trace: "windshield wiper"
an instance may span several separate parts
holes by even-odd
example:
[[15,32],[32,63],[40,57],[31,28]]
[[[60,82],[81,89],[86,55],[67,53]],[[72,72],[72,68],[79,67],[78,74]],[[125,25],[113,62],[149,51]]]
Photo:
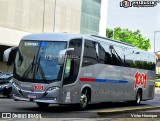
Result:
[[35,57],[34,55],[32,63],[30,64],[22,76],[22,78],[26,78],[31,71],[33,71],[33,68],[35,64],[34,65]]
[[[39,58],[37,63],[35,63],[35,55],[32,62],[33,63],[31,63],[24,73],[22,77],[24,80],[32,70],[33,72],[35,68],[37,70],[36,72],[39,72],[43,80],[46,80],[45,74],[41,66],[40,62],[41,56]],[[33,78],[34,77],[35,79],[35,72]],[[37,67],[34,68],[35,65]]]
[[[42,56],[40,56],[37,63],[37,67],[36,72],[39,72],[43,80],[46,80],[46,77],[42,67],[40,63],[41,57]],[[34,76],[35,78],[35,73]]]

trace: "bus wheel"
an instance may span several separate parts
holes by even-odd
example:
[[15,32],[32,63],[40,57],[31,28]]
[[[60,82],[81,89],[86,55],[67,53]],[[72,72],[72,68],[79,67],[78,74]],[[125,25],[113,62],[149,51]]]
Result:
[[140,104],[141,100],[141,93],[138,89],[136,97],[136,100],[135,104],[138,105]]
[[49,106],[49,103],[47,103],[37,102],[37,105],[41,108],[45,108]]
[[11,92],[12,94],[12,88],[9,88],[7,91],[7,95],[6,93],[7,98],[11,98],[12,97]]
[[80,108],[81,110],[85,110],[88,106],[89,102],[89,94],[87,89],[86,89],[82,91],[80,99]]
[[133,105],[140,105],[141,99],[142,95],[141,97],[142,94],[140,90],[138,90],[136,96],[136,100],[132,101],[128,101],[127,103]]

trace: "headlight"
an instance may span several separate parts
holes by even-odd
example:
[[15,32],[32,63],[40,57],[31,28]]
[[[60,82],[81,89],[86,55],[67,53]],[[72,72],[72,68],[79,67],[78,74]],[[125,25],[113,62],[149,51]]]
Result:
[[19,86],[17,84],[13,83],[14,87],[18,90],[20,90]]
[[47,92],[47,93],[52,91],[55,90],[59,89],[61,87],[55,86],[51,87],[49,87],[46,92]]

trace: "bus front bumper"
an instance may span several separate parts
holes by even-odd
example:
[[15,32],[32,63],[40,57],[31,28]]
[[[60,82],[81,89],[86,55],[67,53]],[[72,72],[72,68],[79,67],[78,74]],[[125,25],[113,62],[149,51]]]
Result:
[[57,98],[53,99],[49,98],[51,99],[37,99],[29,98],[31,99],[27,98],[19,97],[13,94],[12,97],[15,101],[21,101],[34,102],[48,103],[51,104],[58,104],[58,103],[56,99]]

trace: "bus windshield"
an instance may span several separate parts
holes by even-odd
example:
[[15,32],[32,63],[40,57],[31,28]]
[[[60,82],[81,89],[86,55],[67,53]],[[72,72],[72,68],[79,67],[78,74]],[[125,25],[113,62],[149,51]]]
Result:
[[67,43],[68,42],[60,42],[54,41],[50,42],[42,41],[44,42],[34,41],[27,41],[23,40],[20,44],[17,53],[15,61],[14,72],[15,79],[16,78],[20,78],[22,82],[24,80],[30,81],[29,80],[41,82],[48,81],[56,81],[60,80],[62,71],[62,65],[61,67],[58,63],[58,55],[61,50],[66,49]]

